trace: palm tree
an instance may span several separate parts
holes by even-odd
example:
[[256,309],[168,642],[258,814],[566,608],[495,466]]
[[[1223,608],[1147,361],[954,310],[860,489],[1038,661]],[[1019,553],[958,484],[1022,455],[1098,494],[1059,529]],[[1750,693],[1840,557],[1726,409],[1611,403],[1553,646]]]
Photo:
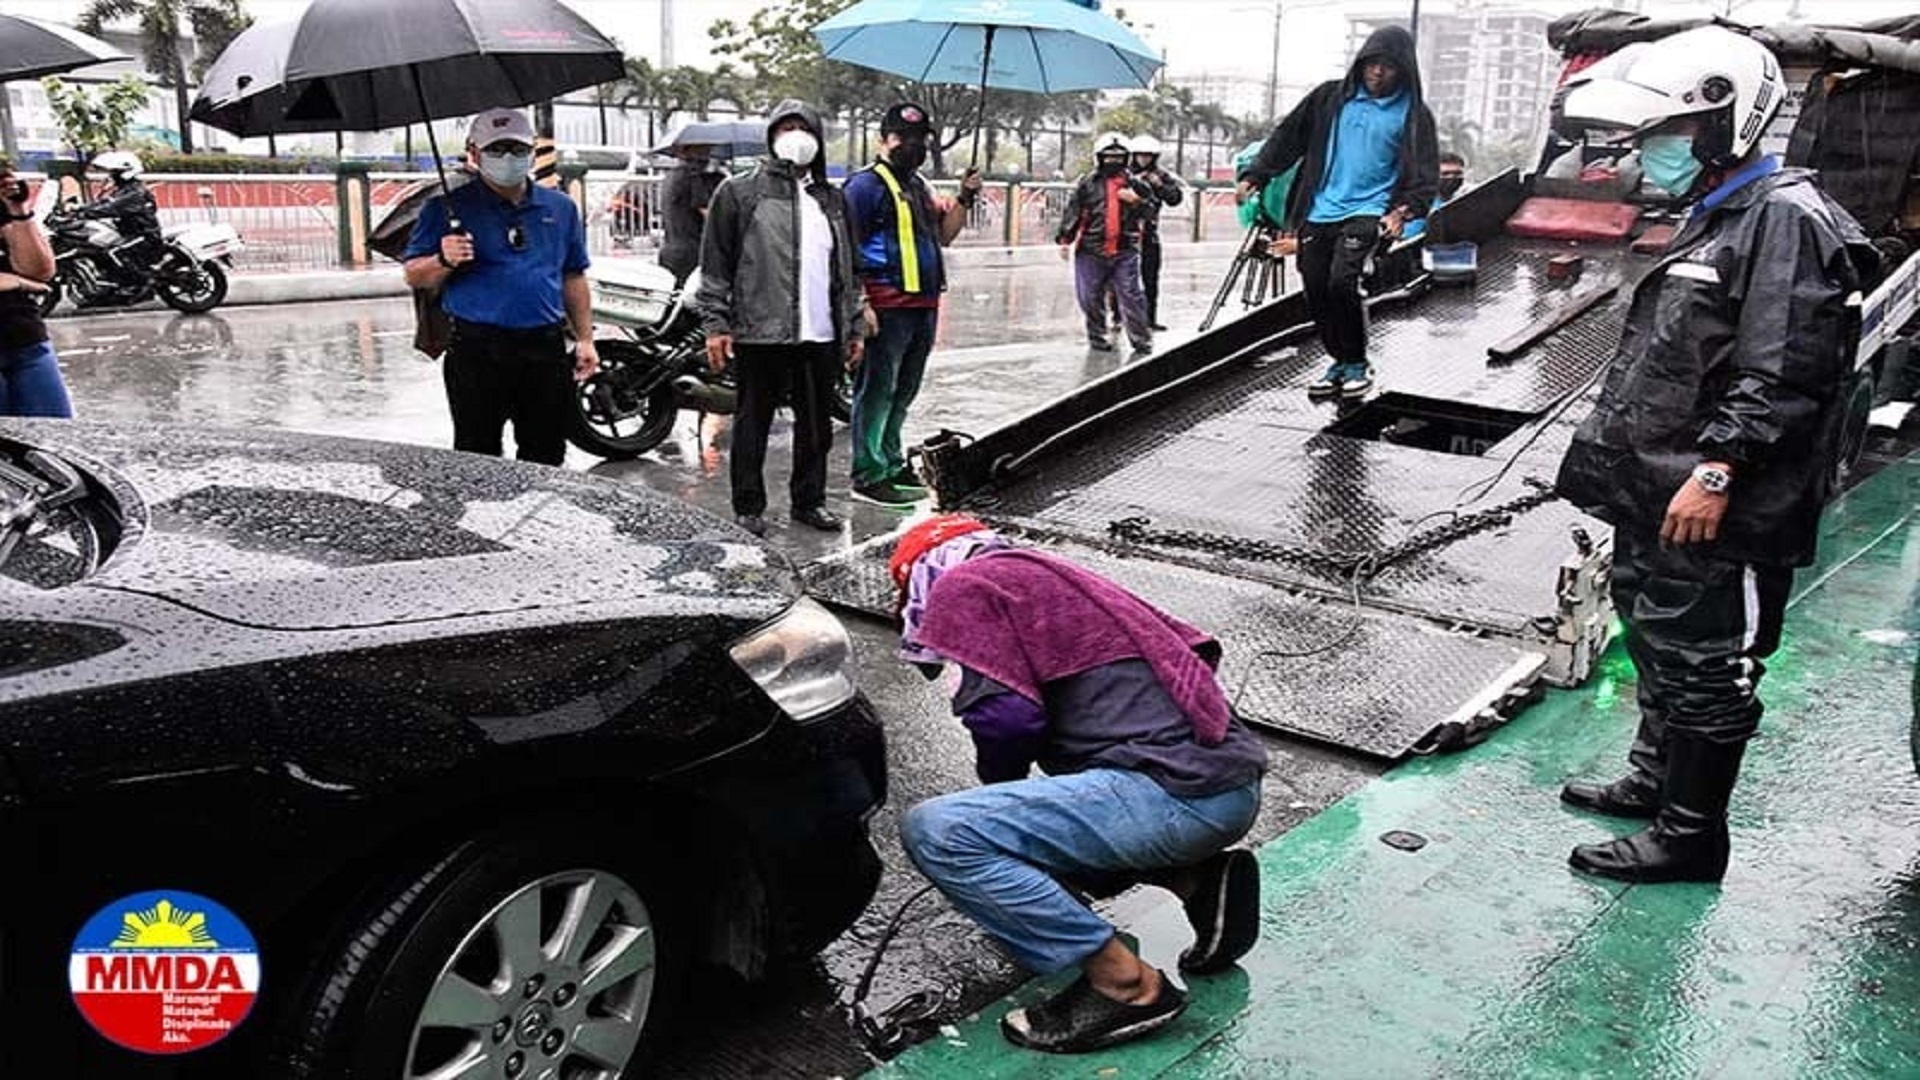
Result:
[[187,62],[181,47],[182,35],[190,30],[199,52],[193,69],[201,74],[216,55],[253,21],[242,9],[242,0],[92,0],[77,25],[84,33],[99,34],[106,23],[132,19],[139,22],[145,64],[175,90],[181,153],[194,152],[188,114],[191,106]]
[[1437,140],[1442,148],[1458,153],[1470,163],[1475,160],[1482,129],[1476,122],[1457,115],[1448,115],[1437,122]]

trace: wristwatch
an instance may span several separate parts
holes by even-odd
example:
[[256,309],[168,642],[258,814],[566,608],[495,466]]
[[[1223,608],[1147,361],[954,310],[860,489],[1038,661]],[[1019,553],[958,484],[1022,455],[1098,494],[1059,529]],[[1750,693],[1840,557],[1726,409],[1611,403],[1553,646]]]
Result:
[[1731,484],[1731,476],[1726,470],[1706,464],[1695,466],[1691,477],[1705,491],[1715,494],[1726,494]]

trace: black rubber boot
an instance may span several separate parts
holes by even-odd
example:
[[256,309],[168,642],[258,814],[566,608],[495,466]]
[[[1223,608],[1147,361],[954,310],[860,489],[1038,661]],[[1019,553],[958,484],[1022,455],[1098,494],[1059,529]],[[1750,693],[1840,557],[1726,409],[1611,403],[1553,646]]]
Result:
[[1660,784],[1656,779],[1635,769],[1622,777],[1609,783],[1576,780],[1567,782],[1561,790],[1560,798],[1563,803],[1596,813],[1623,818],[1652,819],[1660,810]]
[[1745,743],[1721,744],[1676,735],[1668,741],[1668,774],[1659,811],[1652,825],[1639,833],[1605,843],[1576,846],[1568,861],[1575,871],[1636,883],[1656,883],[1682,881],[1717,882],[1723,879],[1729,858],[1729,839],[1726,815],[1729,798],[1739,771]]
[[1666,725],[1657,710],[1642,701],[1639,727],[1628,756],[1629,772],[1611,783],[1577,780],[1569,781],[1563,787],[1559,798],[1566,804],[1599,814],[1632,819],[1652,819],[1659,810],[1661,789],[1666,767],[1665,756]]

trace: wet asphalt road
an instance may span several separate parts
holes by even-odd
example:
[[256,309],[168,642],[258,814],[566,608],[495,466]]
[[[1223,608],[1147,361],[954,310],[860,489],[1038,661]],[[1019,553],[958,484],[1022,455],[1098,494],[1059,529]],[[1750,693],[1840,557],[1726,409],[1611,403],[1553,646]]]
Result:
[[[49,325],[79,412],[91,417],[286,428],[393,441],[448,446],[451,434],[438,365],[411,350],[412,311],[406,299],[228,309],[200,317],[157,311],[55,318]],[[838,1012],[893,913],[922,883],[896,844],[898,814],[919,799],[974,783],[968,738],[929,685],[894,659],[892,627],[850,615],[863,686],[888,724],[892,794],[874,825],[875,843],[889,866],[878,895],[860,923],[811,963],[749,988],[717,983],[700,988],[659,1071],[674,1078],[852,1076],[870,1065]],[[914,442],[943,428],[982,433],[1080,384],[1114,370],[1125,354],[1087,351],[1067,267],[967,270],[947,298],[937,352],[906,437]],[[977,1008],[1015,986],[1024,976],[935,896],[912,909],[874,978],[872,1002],[879,1006],[921,988],[943,993],[949,1019]],[[567,464],[622,482],[647,485],[726,515],[726,420],[683,413],[671,440],[635,462],[600,462],[573,449]],[[1377,763],[1276,738],[1263,811],[1248,840],[1262,842],[1335,801],[1380,771]],[[835,451],[830,506],[847,514],[849,528],[834,535],[788,526],[783,496],[790,431],[777,421],[768,467],[770,540],[803,560],[893,529],[903,515],[845,499],[845,434]],[[1210,261],[1169,261],[1163,276],[1161,347],[1192,337],[1225,267]],[[1167,898],[1152,893],[1124,899],[1123,912]]]

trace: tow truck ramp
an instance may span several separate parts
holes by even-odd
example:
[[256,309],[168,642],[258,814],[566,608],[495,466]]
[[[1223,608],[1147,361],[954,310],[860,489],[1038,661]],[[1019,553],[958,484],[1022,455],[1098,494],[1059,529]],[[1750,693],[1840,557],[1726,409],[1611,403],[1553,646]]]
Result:
[[[1549,482],[1617,339],[1632,281],[1650,262],[1625,244],[1518,239],[1500,232],[1523,193],[1509,173],[1467,193],[1434,222],[1435,235],[1479,244],[1475,280],[1438,285],[1420,270],[1419,241],[1399,245],[1376,269],[1371,334],[1379,388],[1363,403],[1309,402],[1304,387],[1328,364],[1297,292],[1253,310],[1161,355],[1125,368],[976,439],[945,433],[916,449],[941,508],[969,511],[1007,534],[1076,560],[1222,639],[1222,679],[1241,716],[1259,726],[1387,759],[1470,746],[1550,685],[1584,681],[1613,623],[1607,596],[1609,529],[1552,497]],[[886,618],[894,611],[884,563],[895,541],[889,534],[805,568],[808,590],[826,602]]]

